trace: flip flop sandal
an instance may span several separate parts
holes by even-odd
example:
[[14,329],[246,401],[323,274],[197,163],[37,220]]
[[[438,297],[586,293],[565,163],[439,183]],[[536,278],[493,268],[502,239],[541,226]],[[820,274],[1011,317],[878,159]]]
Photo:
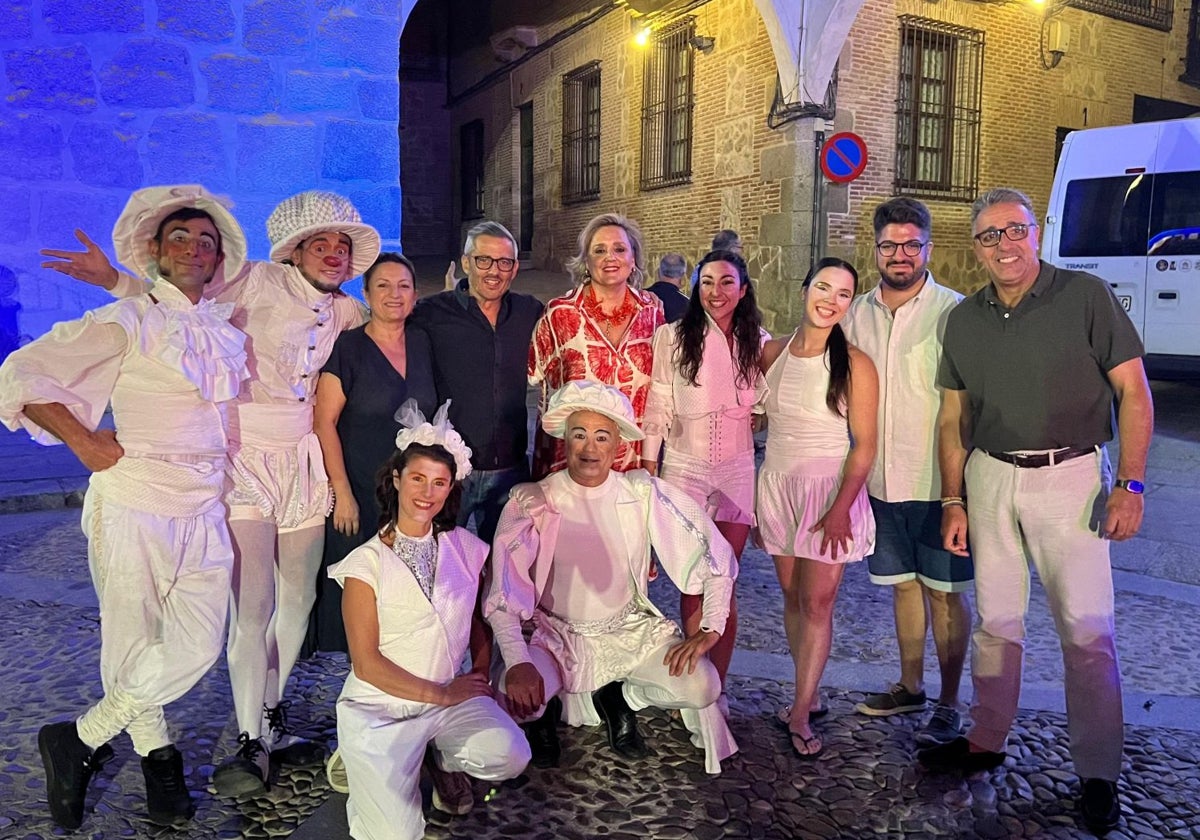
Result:
[[[782,707],[778,710],[775,716],[775,721],[785,729],[790,730],[790,722],[791,704]],[[829,714],[829,706],[822,706],[809,712],[809,723],[813,722]]]
[[[789,731],[793,750],[797,757],[803,760],[811,760],[815,759],[823,752],[824,746],[819,736],[815,735],[806,737],[798,733]],[[817,745],[813,750],[813,744]]]

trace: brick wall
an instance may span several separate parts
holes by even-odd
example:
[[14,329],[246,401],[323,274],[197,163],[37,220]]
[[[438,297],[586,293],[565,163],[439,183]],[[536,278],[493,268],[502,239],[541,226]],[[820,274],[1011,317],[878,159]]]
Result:
[[402,21],[415,1],[349,0],[336,5],[264,0],[15,0],[0,5],[0,265],[16,276],[20,334],[39,336],[53,323],[108,300],[108,296],[39,267],[38,248],[74,246],[73,228],[82,227],[109,251],[112,227],[131,190],[152,183],[197,182],[232,197],[255,258],[267,257],[264,221],[274,204],[295,191],[320,187],[348,194],[387,240],[399,239],[397,47]]
[[[498,83],[453,107],[451,136],[457,141],[458,125],[483,118],[488,152],[486,214],[518,229],[519,210],[517,105],[532,101],[534,117],[534,263],[540,268],[559,269],[577,250],[577,234],[595,214],[618,211],[636,219],[644,232],[648,268],[652,273],[662,253],[681,252],[693,262],[707,251],[713,234],[723,227],[735,228],[742,234],[753,277],[759,278],[769,319],[779,315],[780,330],[791,326],[790,294],[773,299],[770,292],[796,276],[782,261],[784,232],[789,244],[799,234],[807,244],[808,228],[794,232],[781,217],[781,192],[793,193],[796,168],[790,163],[766,178],[763,173],[763,155],[791,161],[795,156],[796,124],[774,132],[765,124],[775,87],[775,63],[762,18],[752,0],[715,0],[695,9],[696,33],[716,38],[712,54],[695,53],[692,183],[649,191],[639,190],[643,52],[631,42],[630,17],[616,11],[527,61]],[[562,130],[562,75],[590,61],[601,61],[601,142],[600,199],[566,206],[561,202]],[[806,170],[798,178],[811,182]]]
[[[836,128],[855,131],[865,138],[873,155],[864,176],[847,187],[835,187],[846,209],[829,214],[829,250],[865,268],[873,265],[871,215],[876,204],[892,195],[900,15],[909,14],[985,31],[979,189],[1012,185],[1030,194],[1038,214],[1044,216],[1053,179],[1056,129],[1094,127],[1131,122],[1134,94],[1193,103],[1200,107],[1200,90],[1178,82],[1186,53],[1187,13],[1181,3],[1176,9],[1174,29],[1170,34],[1076,9],[1065,9],[1058,18],[1070,28],[1070,49],[1057,68],[1045,71],[1038,55],[1042,8],[1019,3],[1001,5],[964,2],[933,4],[916,0],[869,0],[859,13],[842,57]],[[934,218],[934,248],[930,265],[940,281],[964,290],[976,289],[986,281],[970,249],[969,204],[927,199]]]

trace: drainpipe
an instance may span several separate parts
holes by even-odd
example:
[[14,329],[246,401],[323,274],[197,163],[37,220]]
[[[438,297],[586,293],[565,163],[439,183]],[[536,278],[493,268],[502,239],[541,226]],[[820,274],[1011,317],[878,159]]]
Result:
[[814,130],[813,149],[812,184],[812,221],[810,235],[810,268],[819,258],[819,244],[823,227],[823,200],[825,188],[824,178],[820,168],[820,151],[825,139],[825,121],[820,118],[814,118],[813,123]]

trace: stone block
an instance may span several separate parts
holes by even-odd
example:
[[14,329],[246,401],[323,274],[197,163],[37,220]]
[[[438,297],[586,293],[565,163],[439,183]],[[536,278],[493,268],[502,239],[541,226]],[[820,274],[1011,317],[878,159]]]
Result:
[[14,244],[28,239],[31,231],[31,191],[25,186],[1,186],[0,191],[0,235],[8,242]]
[[97,106],[95,81],[90,56],[83,45],[71,45],[64,47],[46,47],[24,50],[12,50],[5,53],[6,73],[12,89],[8,98],[10,103],[20,108],[40,108],[79,113],[92,112]]
[[331,11],[318,27],[317,56],[320,63],[329,66],[355,67],[372,74],[395,76],[398,72],[399,60],[399,33],[398,22],[395,18],[363,17],[343,7]]
[[310,25],[306,4],[285,0],[252,0],[245,5],[243,13],[243,44],[250,52],[272,55],[295,54],[303,51],[310,41]]
[[144,10],[142,0],[104,0],[100,2],[93,0],[43,0],[42,7],[43,18],[49,31],[56,33],[129,32],[142,31],[144,23]]
[[3,32],[6,39],[16,40],[31,37],[31,17],[29,0],[10,0],[0,4],[0,32]]
[[350,192],[348,196],[357,208],[365,222],[375,227],[384,240],[400,238],[400,220],[401,192],[398,186],[384,186],[366,191]]
[[377,80],[363,80],[358,87],[358,97],[363,117],[371,119],[387,120],[394,122],[399,120],[399,98],[400,94],[399,85],[397,79]]
[[[269,239],[266,230],[266,220],[276,205],[275,201],[242,200],[238,202],[232,209],[242,227],[248,241],[248,255],[251,259],[268,260],[270,251]],[[311,187],[310,183],[303,188]],[[280,198],[285,197],[281,192]]]
[[766,182],[795,176],[798,158],[796,146],[789,143],[770,147],[763,150],[760,157],[760,167],[761,178]]
[[345,120],[329,120],[326,129],[321,168],[322,177],[338,180],[363,180],[379,182],[398,182],[399,170],[399,145],[396,125]]
[[143,169],[138,150],[139,135],[135,131],[112,122],[81,121],[75,124],[68,137],[68,144],[73,162],[73,169],[76,179],[86,184],[135,189],[143,184]]
[[129,39],[100,72],[101,95],[106,104],[133,107],[166,107],[192,104],[194,100],[194,86],[189,56],[185,47],[167,39]]
[[78,247],[78,242],[74,235],[75,228],[81,229],[110,252],[111,231],[126,200],[125,196],[93,190],[50,189],[41,192],[37,220],[37,238],[42,247],[74,249]]
[[272,95],[272,72],[269,62],[259,58],[224,53],[207,57],[200,62],[200,71],[206,82],[208,91],[207,102],[213,109],[243,113],[260,113],[275,110],[277,106],[277,98]]
[[236,23],[229,0],[157,0],[158,19],[157,26],[162,32],[194,41],[217,42],[228,40],[234,36]]
[[238,186],[243,191],[268,193],[282,196],[310,188],[314,185],[314,174],[319,169],[318,136],[316,127],[310,123],[285,123],[276,118],[256,121],[245,121],[239,124],[236,172]]
[[227,190],[230,183],[228,162],[225,153],[226,146],[219,122],[215,117],[195,113],[166,114],[155,118],[149,129],[146,159],[150,169],[152,183],[201,183],[213,191]]
[[59,122],[55,119],[38,115],[0,111],[0,175],[24,180],[31,179],[60,179],[63,174],[63,133]]
[[326,73],[306,70],[294,70],[289,72],[285,80],[284,101],[284,110],[290,112],[324,110],[344,112],[351,111],[355,102],[355,96],[357,77],[346,71]]

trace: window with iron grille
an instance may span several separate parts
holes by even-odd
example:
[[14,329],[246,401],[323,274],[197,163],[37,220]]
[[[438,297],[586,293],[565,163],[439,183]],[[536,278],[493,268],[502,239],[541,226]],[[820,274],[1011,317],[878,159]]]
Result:
[[1180,80],[1193,85],[1200,86],[1200,0],[1194,0],[1189,16],[1187,48],[1185,70]]
[[484,128],[482,120],[474,120],[460,126],[460,196],[463,219],[481,218],[484,214],[484,167],[485,163],[484,140]]
[[1171,31],[1173,16],[1173,0],[1066,0],[1065,5],[1090,11],[1113,18],[1139,24],[1163,31]]
[[563,76],[562,171],[562,200],[564,204],[594,199],[600,196],[600,67],[598,61],[594,61]]
[[955,200],[971,201],[977,192],[984,32],[911,16],[901,16],[899,92],[896,110],[896,192]]
[[681,20],[658,32],[647,49],[644,64],[641,159],[641,189],[646,190],[690,182],[692,171],[691,162],[693,98],[693,54],[689,41],[695,34],[695,19],[690,17]]

